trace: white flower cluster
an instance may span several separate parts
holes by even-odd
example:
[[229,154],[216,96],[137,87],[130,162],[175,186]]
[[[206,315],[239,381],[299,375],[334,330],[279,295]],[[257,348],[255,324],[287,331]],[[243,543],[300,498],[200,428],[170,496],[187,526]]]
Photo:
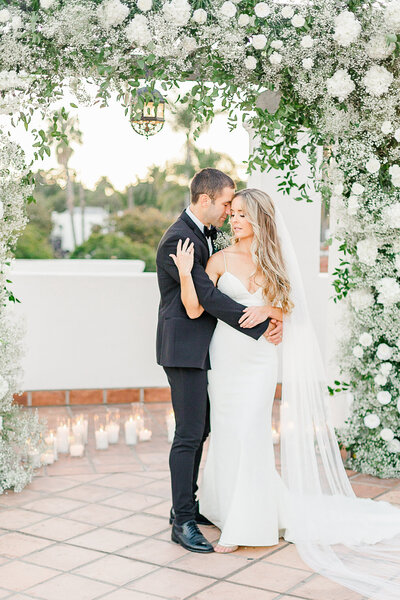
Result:
[[347,47],[351,44],[356,41],[361,31],[361,24],[356,18],[353,12],[348,11],[344,11],[337,16],[334,21],[335,26],[334,37],[335,40],[340,46]]
[[129,8],[118,0],[104,0],[97,10],[99,21],[102,26],[107,29],[111,27],[114,27],[122,24],[129,14]]

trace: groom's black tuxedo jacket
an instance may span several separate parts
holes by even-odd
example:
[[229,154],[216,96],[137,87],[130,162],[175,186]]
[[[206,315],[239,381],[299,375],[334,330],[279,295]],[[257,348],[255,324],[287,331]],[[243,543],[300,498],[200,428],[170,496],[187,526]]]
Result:
[[[157,252],[157,277],[161,296],[159,308],[157,336],[157,363],[166,367],[188,367],[204,369],[210,369],[208,348],[218,318],[245,334],[257,339],[267,330],[269,319],[251,329],[242,329],[238,323],[245,307],[218,290],[205,272],[205,268],[209,257],[209,250],[206,237],[185,211],[167,231],[160,241]],[[180,297],[181,292],[179,274],[170,254],[175,254],[179,238],[183,241],[187,238],[194,242],[195,256],[192,275],[200,303],[206,311],[198,318],[193,320],[188,317]]]

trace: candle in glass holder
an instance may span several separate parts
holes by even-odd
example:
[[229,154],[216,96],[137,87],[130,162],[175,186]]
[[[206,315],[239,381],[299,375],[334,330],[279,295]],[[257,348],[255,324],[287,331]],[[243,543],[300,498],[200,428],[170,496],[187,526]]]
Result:
[[79,417],[74,423],[73,422],[72,429],[73,435],[76,441],[80,440],[82,444],[84,442],[85,430],[85,426],[82,418]]
[[70,456],[73,457],[82,457],[84,453],[84,446],[82,442],[80,441],[76,441],[74,440],[72,444],[71,442],[70,449]]
[[126,420],[124,425],[125,433],[125,441],[127,445],[135,445],[137,442],[137,432],[135,419],[134,419],[132,415],[128,420]]
[[69,428],[67,424],[63,423],[57,427],[57,451],[60,453],[68,453],[69,447]]
[[139,433],[139,440],[142,441],[147,441],[151,440],[152,435],[152,431],[144,428]]
[[53,464],[55,459],[54,452],[53,452],[49,450],[42,454],[40,458],[41,464],[46,465],[48,465]]
[[53,432],[51,431],[52,432],[48,432],[48,434],[45,438],[45,443],[47,444],[48,448],[47,452],[52,452],[54,457],[55,462],[58,458],[57,449],[57,439]]
[[95,435],[96,449],[100,450],[109,448],[108,447],[108,436],[107,432],[103,427],[101,425],[99,429],[95,431]]
[[176,425],[174,413],[173,411],[170,411],[166,417],[167,429],[168,442],[172,442],[174,438]]

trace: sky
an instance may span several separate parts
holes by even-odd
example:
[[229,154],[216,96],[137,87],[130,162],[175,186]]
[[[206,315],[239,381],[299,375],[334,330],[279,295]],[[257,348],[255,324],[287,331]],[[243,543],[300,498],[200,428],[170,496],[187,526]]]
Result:
[[[128,185],[146,176],[147,168],[153,165],[164,165],[166,161],[182,158],[185,134],[173,132],[170,124],[172,120],[170,110],[166,106],[166,123],[161,131],[148,139],[134,132],[122,106],[114,100],[110,101],[110,106],[106,108],[96,106],[74,109],[68,106],[70,101],[77,101],[66,92],[63,104],[70,113],[78,116],[83,137],[83,145],[77,146],[70,162],[71,168],[76,171],[77,180],[82,182],[84,186],[91,189],[102,176],[106,176],[117,190],[122,190]],[[248,159],[249,142],[247,133],[240,124],[233,132],[229,131],[226,115],[221,114],[216,116],[210,128],[199,137],[196,144],[203,149],[210,149],[230,155],[237,165],[240,176],[244,178],[246,167],[242,163]],[[32,137],[20,125],[12,136],[22,145],[29,161],[33,158]],[[54,155],[34,164],[33,170],[40,169],[47,170],[58,166]],[[47,128],[38,115],[33,118],[34,127]],[[5,121],[6,117],[0,117],[0,124]]]

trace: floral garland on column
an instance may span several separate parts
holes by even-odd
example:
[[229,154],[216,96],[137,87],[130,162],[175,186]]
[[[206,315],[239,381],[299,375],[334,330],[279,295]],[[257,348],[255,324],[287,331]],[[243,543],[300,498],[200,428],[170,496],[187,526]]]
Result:
[[[318,145],[327,148],[320,187],[324,198],[336,202],[339,221],[334,235],[340,240],[341,260],[332,277],[336,298],[347,306],[348,319],[342,341],[340,359],[345,383],[335,389],[349,389],[354,397],[351,416],[338,438],[348,450],[350,467],[385,477],[400,475],[399,362],[400,321],[396,316],[400,307],[399,261],[400,195],[400,0],[385,2],[369,0],[316,0],[302,3],[245,0],[51,0],[0,1],[0,112],[25,125],[32,133],[36,157],[50,152],[45,132],[32,129],[30,122],[34,110],[45,112],[52,100],[61,97],[66,81],[81,102],[88,94],[82,80],[91,81],[98,101],[105,105],[114,91],[123,105],[128,95],[127,112],[135,101],[135,94],[142,80],[167,92],[187,78],[195,84],[181,99],[189,104],[199,122],[212,118],[217,99],[227,111],[233,128],[241,111],[261,141],[249,161],[249,167],[276,168],[282,190],[308,201],[307,183],[296,181],[296,170],[303,152],[316,170]],[[61,135],[55,121],[53,135]]]
[[9,301],[15,299],[8,287],[8,274],[12,259],[12,249],[26,224],[25,204],[33,188],[25,181],[27,170],[21,148],[3,133],[0,138],[0,304],[3,309],[0,316],[0,493],[11,488],[20,492],[32,478],[32,468],[28,460],[29,447],[38,445],[41,429],[36,414],[25,412],[19,407],[13,404],[13,394],[19,392],[21,375],[20,366],[22,347],[22,331],[10,312]]

